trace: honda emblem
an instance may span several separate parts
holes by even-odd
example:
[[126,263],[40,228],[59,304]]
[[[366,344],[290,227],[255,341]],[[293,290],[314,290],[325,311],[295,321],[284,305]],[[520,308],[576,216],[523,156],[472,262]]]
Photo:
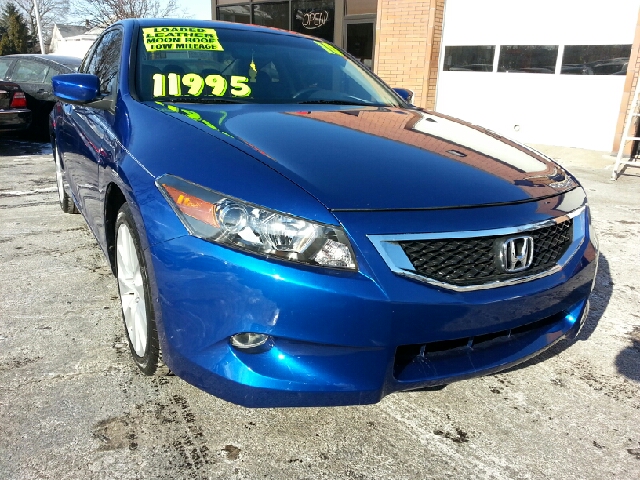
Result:
[[526,269],[532,264],[533,258],[533,238],[529,236],[524,236],[522,237],[518,237],[510,238],[503,242],[500,254],[500,258],[502,266],[505,272],[512,273],[521,271]]

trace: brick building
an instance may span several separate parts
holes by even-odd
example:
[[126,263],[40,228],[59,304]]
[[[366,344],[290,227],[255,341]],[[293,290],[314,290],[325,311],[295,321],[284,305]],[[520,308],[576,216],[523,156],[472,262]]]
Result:
[[640,71],[640,0],[609,0],[605,3],[594,0],[539,0],[527,2],[507,0],[311,0],[212,0],[213,15],[216,19],[270,26],[322,37],[344,48],[391,85],[412,89],[416,105],[470,121],[522,142],[570,146],[617,152],[625,116],[637,85]]

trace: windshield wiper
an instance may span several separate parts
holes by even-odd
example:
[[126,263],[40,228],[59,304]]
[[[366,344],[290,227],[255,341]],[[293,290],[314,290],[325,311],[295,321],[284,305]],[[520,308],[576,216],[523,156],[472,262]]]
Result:
[[366,103],[350,101],[342,100],[308,100],[306,101],[297,102],[297,104],[324,104],[345,105],[368,106],[383,106],[371,103]]

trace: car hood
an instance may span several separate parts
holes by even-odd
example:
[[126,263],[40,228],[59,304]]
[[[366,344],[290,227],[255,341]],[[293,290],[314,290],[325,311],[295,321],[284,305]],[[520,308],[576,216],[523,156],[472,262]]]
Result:
[[245,150],[306,190],[331,210],[378,210],[446,208],[524,202],[556,195],[575,187],[576,183],[563,169],[539,153],[487,130],[444,115],[412,109],[342,106],[204,105],[173,105],[156,102],[149,105],[195,126]]

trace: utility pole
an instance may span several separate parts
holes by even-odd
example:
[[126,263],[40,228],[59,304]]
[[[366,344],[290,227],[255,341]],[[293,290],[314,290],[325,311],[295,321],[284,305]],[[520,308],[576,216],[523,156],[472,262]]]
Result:
[[42,54],[46,54],[45,53],[43,38],[42,33],[40,16],[38,6],[38,0],[33,0],[34,4],[36,20],[37,25],[38,35],[41,52]]

